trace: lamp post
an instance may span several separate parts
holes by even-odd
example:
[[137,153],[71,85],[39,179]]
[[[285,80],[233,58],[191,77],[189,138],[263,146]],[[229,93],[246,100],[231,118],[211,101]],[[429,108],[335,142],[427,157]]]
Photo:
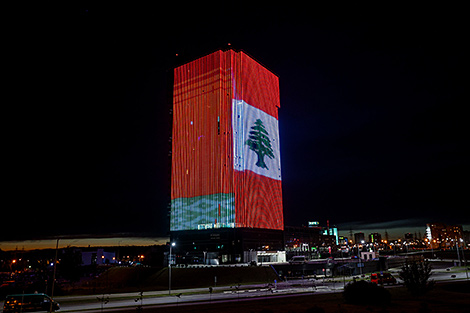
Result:
[[[456,240],[456,244],[455,245],[457,253],[459,265],[460,268],[461,266],[461,261],[459,251],[459,244],[458,240]],[[452,240],[453,242],[453,239]]]
[[[361,254],[359,249],[359,245],[358,247],[358,253],[360,268],[361,278],[363,274],[363,267]],[[363,240],[361,240],[361,243],[362,245],[366,242]]]
[[176,246],[174,242],[170,244],[170,248],[168,264],[169,270],[169,295],[171,295],[171,270],[172,254],[172,247]]

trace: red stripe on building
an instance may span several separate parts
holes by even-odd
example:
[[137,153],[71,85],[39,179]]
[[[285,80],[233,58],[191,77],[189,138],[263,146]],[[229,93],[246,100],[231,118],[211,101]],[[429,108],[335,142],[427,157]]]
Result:
[[279,80],[277,76],[243,52],[240,52],[234,56],[232,65],[236,80],[236,85],[234,89],[234,99],[243,100],[252,106],[262,110],[265,112],[278,119],[278,108],[280,108],[279,85]]
[[173,121],[172,146],[172,170],[171,199],[186,198],[222,193],[233,193],[233,173],[230,105],[232,97],[230,73],[222,69],[230,67],[230,62],[226,62],[223,51],[219,51],[176,68],[174,74]]
[[237,182],[235,201],[235,207],[236,223],[237,227],[263,228],[276,229],[282,230],[284,225],[283,219],[282,190],[281,181],[259,175],[250,171],[245,171],[241,172],[235,171],[235,179]]

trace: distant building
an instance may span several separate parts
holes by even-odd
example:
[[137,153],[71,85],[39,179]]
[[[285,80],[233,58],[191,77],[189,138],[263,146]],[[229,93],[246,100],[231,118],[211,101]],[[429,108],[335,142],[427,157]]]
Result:
[[280,263],[285,262],[287,261],[286,256],[286,252],[284,251],[274,251],[276,252],[270,251],[258,251],[257,254],[257,263],[261,264],[266,263]]
[[348,237],[342,236],[340,236],[339,235],[338,240],[339,245],[344,245],[348,246],[349,244]]
[[369,243],[380,243],[382,239],[381,238],[381,234],[379,233],[370,233],[369,236]]
[[376,253],[372,251],[373,252],[361,252],[361,259],[368,261],[366,260],[372,260],[376,258]]
[[355,233],[354,236],[354,243],[357,244],[364,244],[365,242],[365,238],[364,233],[360,232],[359,233]]
[[455,247],[458,244],[460,247],[464,242],[462,225],[447,225],[443,223],[432,223],[426,225],[426,238],[430,247],[433,249],[446,249]]
[[463,238],[465,247],[469,248],[470,246],[470,231],[463,231]]
[[116,263],[115,252],[105,252],[104,249],[98,249],[95,251],[82,251],[81,256],[82,254],[82,265],[86,266],[87,265],[93,265],[112,264]]
[[284,235],[285,249],[289,259],[294,255],[302,254],[309,258],[313,258],[323,254],[330,254],[334,251],[336,251],[336,236],[323,234],[323,230],[320,226],[310,227],[301,227],[285,226]]
[[338,250],[339,248],[341,252],[348,253],[349,251],[349,243],[348,238],[343,236],[339,236],[338,239]]
[[413,240],[413,234],[411,233],[408,233],[404,234],[404,236],[405,240],[410,241],[408,240]]
[[322,233],[323,235],[327,235],[334,236],[335,238],[335,244],[338,245],[338,231],[337,227],[326,227],[328,228],[324,228]]
[[313,248],[318,246],[322,244],[321,227],[303,227],[285,226],[284,233],[285,250],[290,251],[312,251]]

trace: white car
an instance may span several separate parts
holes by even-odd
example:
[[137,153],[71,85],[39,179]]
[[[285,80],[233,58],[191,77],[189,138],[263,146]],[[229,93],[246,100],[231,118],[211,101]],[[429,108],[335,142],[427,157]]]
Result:
[[291,264],[303,264],[307,262],[307,258],[304,256],[295,256],[288,262]]

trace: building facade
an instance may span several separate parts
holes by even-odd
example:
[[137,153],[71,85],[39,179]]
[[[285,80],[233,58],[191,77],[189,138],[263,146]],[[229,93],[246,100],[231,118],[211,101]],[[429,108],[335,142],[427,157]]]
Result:
[[[231,50],[224,51],[220,50],[174,69],[173,106],[172,159],[170,232],[174,238],[186,238],[195,231],[202,231],[195,237],[202,236],[204,243],[212,237],[227,238],[250,233],[234,229],[255,229],[261,231],[266,230],[282,232],[284,226],[282,201],[280,147],[278,123],[278,110],[280,106],[278,77],[243,52]],[[241,244],[235,254],[241,255],[240,249],[244,249]],[[246,237],[239,242],[249,242]],[[228,250],[220,253],[234,254]],[[228,232],[225,236],[222,231]]]
[[463,230],[462,225],[447,225],[443,223],[431,223],[426,225],[426,238],[429,246],[433,249],[444,249],[453,248],[457,246],[460,247],[464,245]]
[[365,242],[365,237],[364,233],[360,232],[358,233],[354,233],[354,244],[358,245],[366,243]]
[[302,254],[313,258],[313,255],[318,255],[326,252],[331,253],[332,249],[337,246],[337,237],[334,235],[324,231],[319,225],[311,227],[304,227],[286,226],[284,232],[284,239],[285,249],[289,255],[297,255]]
[[372,243],[381,243],[382,239],[382,238],[380,233],[370,233],[369,236],[369,241],[367,242]]
[[100,248],[95,251],[82,251],[81,254],[82,264],[80,265],[95,265],[110,264],[114,264],[116,263],[116,259],[115,252],[109,252],[103,251],[105,250]]

